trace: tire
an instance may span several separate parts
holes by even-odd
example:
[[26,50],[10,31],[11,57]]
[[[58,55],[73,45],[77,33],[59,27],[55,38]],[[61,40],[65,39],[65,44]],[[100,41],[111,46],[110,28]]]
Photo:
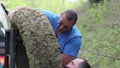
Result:
[[57,41],[57,40],[54,33],[50,23],[46,17],[40,12],[39,11],[28,8],[23,8],[25,9],[20,9],[20,10],[15,12],[12,17],[11,24],[12,28],[18,29],[19,31],[19,33],[23,42],[22,42],[18,44],[17,43],[16,56],[16,62],[17,68],[62,68],[62,65],[60,55],[59,47]]

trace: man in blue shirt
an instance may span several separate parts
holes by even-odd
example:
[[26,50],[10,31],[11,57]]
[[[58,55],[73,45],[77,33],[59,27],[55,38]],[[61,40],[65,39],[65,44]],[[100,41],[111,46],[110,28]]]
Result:
[[72,60],[76,58],[80,49],[82,41],[82,37],[81,34],[78,29],[75,25],[77,20],[77,13],[73,10],[67,10],[61,13],[61,15],[58,15],[52,12],[44,10],[40,10],[40,12],[42,12],[48,19],[51,23],[52,26],[55,33],[60,47],[61,55],[63,66],[65,66]]
[[[59,15],[49,11],[44,10],[40,10],[40,12],[41,12],[47,17],[50,22],[52,26],[57,39],[60,47],[61,56],[62,62],[64,67],[74,59],[76,58],[80,49],[82,42],[82,36],[78,29],[75,25],[77,20],[77,16],[78,17],[76,12],[73,10],[67,10],[63,12]],[[11,19],[12,16],[10,15],[9,19]],[[19,8],[18,9],[19,11]]]

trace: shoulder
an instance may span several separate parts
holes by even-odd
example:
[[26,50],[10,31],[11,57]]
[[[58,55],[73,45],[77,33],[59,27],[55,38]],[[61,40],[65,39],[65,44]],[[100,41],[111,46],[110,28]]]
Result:
[[69,39],[77,37],[82,37],[82,35],[78,28],[76,28],[78,27],[74,25],[71,29],[64,33],[65,37],[67,37],[67,39]]
[[65,43],[64,41],[65,45],[66,44],[71,41],[72,41],[73,44],[73,40],[76,44],[76,42],[80,42],[80,44],[82,39],[82,35],[79,30],[79,28],[78,30],[76,26],[72,26],[74,27],[68,31],[62,34],[64,35],[62,35],[64,38]]
[[40,10],[43,14],[47,16],[47,17],[58,18],[60,17],[59,14],[57,14],[53,12],[46,10]]
[[78,26],[74,25],[71,32],[72,32],[72,35],[81,36],[82,38],[82,35],[80,31],[77,27]]
[[52,23],[56,22],[54,23],[58,22],[58,21],[60,17],[60,15],[50,11],[46,10],[40,10],[48,19],[51,23]]

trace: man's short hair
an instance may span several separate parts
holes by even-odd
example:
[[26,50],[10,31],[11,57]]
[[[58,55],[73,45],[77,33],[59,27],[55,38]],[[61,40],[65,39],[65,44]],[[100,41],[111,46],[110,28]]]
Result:
[[80,58],[84,60],[84,62],[83,60],[80,64],[79,62],[79,67],[77,68],[91,68],[91,67],[87,60],[83,58]]
[[72,25],[76,24],[76,23],[78,16],[76,11],[71,9],[67,10],[63,12],[62,13],[62,14],[66,14],[67,20],[70,21],[74,21],[74,24]]

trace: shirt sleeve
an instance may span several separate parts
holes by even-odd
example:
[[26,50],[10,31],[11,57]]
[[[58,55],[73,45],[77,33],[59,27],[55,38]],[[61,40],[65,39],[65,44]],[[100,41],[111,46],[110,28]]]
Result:
[[48,19],[50,22],[53,28],[54,32],[56,32],[57,28],[57,24],[60,17],[59,15],[49,11],[45,10],[40,10]]
[[67,55],[71,55],[72,56],[77,57],[79,51],[82,43],[82,38],[81,37],[77,37],[70,40],[70,41],[66,43],[65,48],[63,53]]

